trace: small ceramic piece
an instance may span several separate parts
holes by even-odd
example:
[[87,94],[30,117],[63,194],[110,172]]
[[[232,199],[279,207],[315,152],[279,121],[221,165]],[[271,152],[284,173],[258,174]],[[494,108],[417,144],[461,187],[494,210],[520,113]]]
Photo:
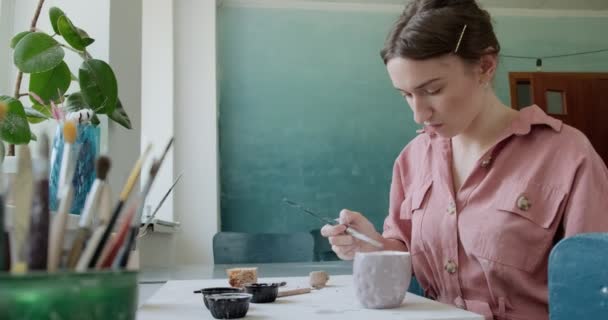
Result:
[[360,303],[366,308],[376,309],[395,308],[400,306],[403,301],[411,280],[412,271],[410,254],[406,252],[388,251],[378,251],[365,253],[359,252],[355,254],[353,269],[354,286],[356,295]]
[[241,293],[242,289],[238,288],[226,287],[214,287],[210,288],[206,288],[199,290],[193,292],[196,293],[201,293],[203,296],[203,300],[205,305],[209,310],[209,305],[207,299],[208,295],[227,293]]
[[312,288],[317,289],[321,289],[325,287],[327,282],[329,279],[329,275],[324,271],[314,271],[309,274],[309,283]]
[[209,309],[213,317],[217,319],[233,319],[245,317],[248,311],[250,301],[253,295],[245,293],[224,293],[220,294],[215,294],[206,296],[209,305]]
[[277,283],[257,283],[253,284],[245,285],[245,292],[252,294],[253,296],[251,300],[252,303],[267,303],[274,302],[278,296],[278,292],[279,284]]
[[306,294],[311,292],[311,288],[298,288],[300,289],[295,289],[280,291],[278,293],[278,298],[283,297],[291,296],[295,295]]

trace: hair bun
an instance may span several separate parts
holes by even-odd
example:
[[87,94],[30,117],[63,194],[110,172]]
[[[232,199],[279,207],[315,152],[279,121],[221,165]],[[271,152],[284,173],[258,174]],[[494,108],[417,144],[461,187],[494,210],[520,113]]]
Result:
[[422,10],[437,9],[453,7],[469,7],[479,9],[479,7],[476,0],[413,0],[418,3],[418,4]]

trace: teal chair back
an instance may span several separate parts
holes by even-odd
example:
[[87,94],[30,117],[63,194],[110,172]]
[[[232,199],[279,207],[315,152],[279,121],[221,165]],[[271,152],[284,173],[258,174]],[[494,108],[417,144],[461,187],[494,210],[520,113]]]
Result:
[[313,255],[314,241],[312,236],[309,232],[279,233],[252,233],[230,232],[218,232],[213,239],[214,264],[263,263],[296,262],[309,262],[313,261]]
[[552,250],[549,260],[549,311],[551,320],[565,320],[578,319],[591,320],[608,319],[608,233],[597,234],[581,234],[561,240]]

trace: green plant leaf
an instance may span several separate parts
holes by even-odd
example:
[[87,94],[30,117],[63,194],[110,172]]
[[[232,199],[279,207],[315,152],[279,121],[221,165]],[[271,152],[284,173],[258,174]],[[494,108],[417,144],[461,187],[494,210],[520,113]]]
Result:
[[77,50],[82,51],[89,45],[93,42],[93,39],[89,38],[88,34],[85,31],[74,26],[71,21],[66,15],[59,17],[57,22],[60,33],[62,36],[70,46]]
[[56,34],[60,34],[58,27],[57,22],[60,17],[65,15],[63,11],[60,9],[56,7],[51,7],[49,10],[49,16],[51,24],[53,29]]
[[28,144],[31,138],[31,133],[24,108],[20,101],[7,96],[0,96],[0,103],[5,103],[7,106],[7,111],[4,119],[0,123],[0,138],[10,144]]
[[79,91],[74,93],[70,94],[67,98],[64,104],[64,108],[66,112],[73,112],[88,108],[87,104],[86,104],[82,95]]
[[[61,62],[57,67],[45,72],[33,74],[30,76],[29,91],[37,94],[45,103],[49,103],[51,100],[57,103],[69,87],[71,82],[71,73],[68,66],[65,62]],[[30,96],[30,100],[34,103],[38,102]]]
[[96,128],[100,123],[100,121],[97,115],[98,114],[93,115],[91,122]]
[[108,117],[119,124],[127,129],[132,129],[132,125],[130,119],[128,115],[124,109],[120,100],[117,100],[117,105],[113,113],[109,114]]
[[81,39],[84,46],[86,47],[93,43],[95,40],[89,36],[87,32],[79,28],[76,28],[79,35]]
[[14,53],[14,63],[19,69],[21,71],[25,73],[38,73],[47,71],[53,69],[62,62],[65,54],[59,43],[47,34],[40,32],[33,32],[23,37],[16,45]]
[[95,59],[91,59],[83,61],[79,71],[79,82],[83,98],[86,104],[97,113],[106,114],[112,114],[116,108],[118,97],[118,88],[116,78],[111,68],[106,62]]
[[25,107],[24,109],[27,116],[28,123],[34,124],[42,122],[52,117],[51,107],[35,103],[31,108]]
[[20,40],[27,35],[33,32],[29,31],[24,31],[17,34],[11,39],[10,46],[13,50],[14,49]]

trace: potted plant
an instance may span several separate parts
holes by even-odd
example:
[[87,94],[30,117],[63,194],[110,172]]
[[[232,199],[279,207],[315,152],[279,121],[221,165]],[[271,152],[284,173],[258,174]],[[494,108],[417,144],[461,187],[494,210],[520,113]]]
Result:
[[[29,125],[53,119],[59,123],[53,142],[51,180],[51,208],[55,210],[57,206],[55,193],[57,189],[58,172],[63,147],[62,124],[68,118],[73,118],[78,124],[78,133],[75,145],[79,147],[78,160],[73,182],[75,188],[74,201],[71,213],[80,214],[86,196],[95,177],[94,162],[98,152],[99,138],[99,116],[104,115],[127,129],[131,129],[131,122],[118,97],[118,87],[116,78],[110,65],[105,61],[92,57],[87,48],[95,42],[84,30],[76,26],[60,8],[52,7],[47,12],[53,30],[42,30],[36,27],[45,0],[39,0],[36,10],[29,29],[18,33],[11,39],[10,46],[13,50],[13,62],[19,71],[13,94],[9,95],[0,93],[0,104],[5,104],[6,114],[0,124],[0,139],[10,145],[7,151],[8,156],[14,155],[14,145],[26,144],[37,139],[30,129]],[[65,54],[75,54],[82,58],[82,62],[77,70],[71,70],[64,60]],[[29,87],[22,86],[23,74],[29,74]]]

